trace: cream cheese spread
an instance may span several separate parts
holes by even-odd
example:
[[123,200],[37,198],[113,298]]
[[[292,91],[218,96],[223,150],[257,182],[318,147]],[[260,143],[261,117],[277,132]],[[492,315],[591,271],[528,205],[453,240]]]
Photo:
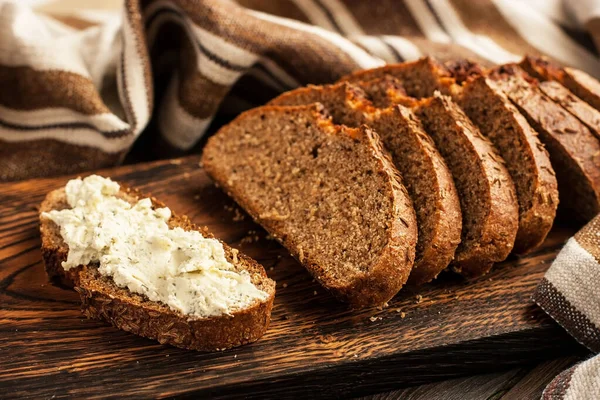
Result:
[[202,317],[229,315],[236,310],[245,308],[257,300],[265,300],[269,295],[252,284],[248,271],[238,272],[226,258],[223,246],[218,240],[204,237],[197,231],[185,231],[178,227],[171,229],[167,223],[171,216],[171,210],[167,207],[153,209],[150,198],[141,199],[135,205],[116,197],[120,189],[119,184],[101,176],[91,175],[82,180],[80,178],[69,181],[66,186],[66,197],[71,209],[55,210],[41,214],[58,225],[63,239],[69,248],[68,259],[61,264],[65,270],[97,262],[100,274],[111,278],[117,286],[145,296],[150,300],[163,303],[173,310],[188,315]]

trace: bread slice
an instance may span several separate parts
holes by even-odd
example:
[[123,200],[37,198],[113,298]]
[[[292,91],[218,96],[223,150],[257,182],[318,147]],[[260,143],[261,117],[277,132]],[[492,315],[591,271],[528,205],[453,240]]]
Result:
[[421,100],[415,107],[416,113],[423,123],[425,130],[432,138],[452,173],[461,204],[463,220],[462,231],[462,240],[457,249],[453,265],[458,271],[467,276],[477,276],[488,272],[495,262],[503,261],[512,250],[518,229],[518,207],[513,183],[501,157],[497,153],[493,146],[479,131],[459,107],[448,97],[436,92],[433,97]]
[[337,297],[357,308],[383,304],[395,295],[405,283],[413,265],[417,238],[416,216],[411,201],[377,134],[365,127],[353,129],[333,124],[324,114],[322,104],[307,106],[264,106],[243,113],[207,141],[202,158],[203,167],[223,189],[231,196],[259,223],[286,247],[324,287]]
[[546,58],[527,56],[518,65],[532,76],[540,80],[554,80],[559,82],[579,98],[583,100],[600,112],[600,82],[581,70],[568,67],[562,67]]
[[556,178],[548,154],[534,130],[501,90],[497,86],[495,82],[483,76],[471,77],[460,87],[456,86],[454,98],[465,113],[494,145],[503,159],[514,183],[519,204],[519,227],[513,251],[520,254],[530,252],[544,241],[553,224],[558,204],[558,194]]
[[536,131],[548,150],[552,164],[556,173],[561,205],[583,221],[587,221],[594,217],[600,210],[600,171],[598,167],[600,160],[600,142],[589,129],[576,118],[541,92],[534,82],[528,81],[529,77],[524,71],[515,64],[509,64],[492,69],[489,75],[507,95]]
[[408,95],[417,98],[422,98],[432,96],[435,91],[439,91],[443,94],[449,94],[449,85],[446,84],[445,79],[448,79],[449,84],[453,83],[454,81],[451,75],[442,64],[429,57],[425,57],[416,61],[397,64],[389,64],[382,67],[354,72],[341,78],[339,82],[345,81],[352,82],[365,82],[390,76],[398,79]]
[[[303,88],[288,92],[273,100],[271,104],[282,105],[299,105],[320,102],[333,117],[333,122],[351,127],[356,127],[366,124],[379,134],[401,175],[413,202],[417,217],[418,233],[415,262],[408,283],[417,285],[429,282],[448,266],[460,241],[462,219],[458,197],[450,171],[428,135],[424,131],[419,121],[409,109],[402,106],[394,106],[383,109],[377,109],[352,85],[346,82],[336,84]],[[389,77],[383,80],[374,81],[359,85],[369,93],[378,92],[383,102],[397,86],[396,79]]]
[[[268,327],[275,293],[275,282],[268,278],[263,267],[255,261],[223,243],[227,260],[233,264],[237,271],[244,270],[250,273],[252,283],[270,296],[264,301],[257,301],[247,308],[233,311],[231,315],[202,318],[186,315],[174,311],[163,303],[150,301],[145,297],[118,286],[109,278],[98,274],[97,265],[82,266],[65,271],[62,267],[62,262],[66,261],[69,250],[62,238],[58,225],[46,218],[40,218],[40,228],[42,243],[42,253],[47,273],[49,277],[77,290],[81,297],[83,313],[89,318],[105,320],[117,328],[167,344],[183,348],[204,351],[222,350],[256,341],[264,334]],[[69,208],[64,188],[49,192],[40,207],[40,213]],[[192,224],[187,217],[172,215],[168,223],[171,228],[180,227],[185,230],[199,230],[204,237],[213,237],[205,228],[201,229]],[[140,199],[146,197],[131,189],[122,189],[117,196],[133,204]],[[166,207],[161,201],[151,198],[154,208]]]

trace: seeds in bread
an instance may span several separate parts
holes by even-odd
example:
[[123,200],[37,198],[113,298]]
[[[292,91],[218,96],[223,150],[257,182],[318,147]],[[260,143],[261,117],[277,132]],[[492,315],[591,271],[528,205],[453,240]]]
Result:
[[454,98],[465,113],[494,145],[503,159],[514,183],[519,203],[519,227],[513,251],[522,254],[529,252],[541,244],[552,227],[558,204],[558,195],[556,178],[547,152],[539,140],[535,131],[495,83],[484,76],[475,77],[471,74],[471,79],[467,80],[461,88],[457,86]]
[[541,92],[539,88],[527,80],[528,75],[515,64],[509,64],[492,69],[489,75],[507,95],[536,131],[549,153],[557,178],[561,206],[583,221],[587,221],[594,217],[600,210],[600,171],[597,158],[600,153],[600,142],[589,129],[576,118]]
[[[450,264],[460,240],[462,220],[458,197],[451,174],[431,139],[424,131],[420,122],[409,109],[399,105],[384,109],[377,109],[350,84],[345,82],[332,85],[314,86],[294,90],[274,99],[271,104],[280,105],[299,105],[320,102],[333,117],[333,122],[351,127],[357,127],[365,123],[380,135],[385,147],[389,150],[394,164],[400,172],[416,211],[418,230],[415,264],[409,277],[409,283],[417,285],[431,281]],[[396,88],[395,79],[391,78],[381,82],[371,82],[360,86],[364,88],[375,88],[383,96],[388,97],[388,91]]]
[[322,105],[314,104],[309,106],[264,106],[243,113],[208,140],[202,158],[204,168],[248,213],[287,248],[311,273],[325,287],[337,297],[357,308],[383,304],[396,294],[405,283],[413,265],[417,235],[416,219],[411,200],[377,135],[366,127],[353,129],[333,124],[323,113]]
[[463,112],[449,97],[436,92],[433,97],[421,100],[416,107],[416,113],[423,123],[425,130],[432,138],[452,173],[461,204],[463,220],[462,231],[462,240],[457,249],[453,264],[456,270],[467,276],[476,276],[486,274],[495,262],[503,261],[512,250],[518,227],[518,207],[513,183],[501,157],[497,154],[492,144],[484,137]]
[[[207,351],[220,350],[256,341],[264,334],[269,324],[275,291],[275,283],[267,277],[263,267],[250,258],[223,244],[226,259],[233,264],[237,271],[246,270],[250,275],[251,282],[259,289],[269,294],[265,301],[256,301],[248,307],[234,311],[229,315],[216,316],[201,318],[182,314],[159,302],[150,301],[144,296],[117,286],[113,280],[98,273],[97,265],[82,266],[65,270],[62,266],[63,261],[67,260],[69,249],[62,238],[59,227],[49,219],[40,217],[40,227],[42,242],[42,254],[49,277],[75,288],[80,294],[83,313],[90,318],[105,320],[120,329],[145,337],[157,340],[161,343],[194,350]],[[49,193],[41,205],[40,213],[69,208],[64,188]],[[214,237],[205,229],[200,229],[195,226],[184,216],[172,215],[168,222],[169,227],[200,231],[204,237]],[[122,189],[116,197],[134,204],[143,197],[134,190]],[[164,204],[152,198],[153,208],[162,208]]]

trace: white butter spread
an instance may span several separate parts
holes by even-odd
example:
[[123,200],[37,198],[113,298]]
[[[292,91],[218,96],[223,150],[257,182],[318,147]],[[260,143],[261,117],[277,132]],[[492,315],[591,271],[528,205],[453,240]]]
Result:
[[120,190],[118,183],[93,174],[83,179],[70,180],[66,186],[66,197],[71,209],[55,210],[41,214],[58,225],[63,239],[69,248],[68,259],[61,264],[65,270],[92,263],[99,263],[98,271],[103,275],[112,278],[117,286],[145,296],[151,301],[162,302],[172,309],[187,315],[203,317],[224,315],[248,306],[257,300],[265,300],[269,295],[252,284],[248,271],[237,272],[226,258],[223,246],[218,240],[204,237],[197,231],[185,231],[179,228],[170,229],[167,223],[171,216],[171,210],[165,207],[153,209],[150,198],[141,199],[134,205],[115,196]]

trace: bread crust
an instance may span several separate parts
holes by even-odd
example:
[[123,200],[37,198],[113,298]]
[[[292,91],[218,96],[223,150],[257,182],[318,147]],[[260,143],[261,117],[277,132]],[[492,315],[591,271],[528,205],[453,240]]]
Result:
[[[323,114],[323,106],[318,103],[308,106],[265,106],[250,110],[243,113],[209,139],[202,156],[202,164],[208,174],[243,208],[260,224],[291,252],[290,253],[326,288],[337,298],[348,303],[354,308],[360,308],[382,305],[393,297],[405,283],[413,266],[417,236],[416,219],[412,203],[397,171],[393,166],[389,157],[383,149],[379,137],[365,126],[358,129],[352,129],[335,125]],[[357,276],[350,283],[342,283],[321,266],[311,262],[304,257],[299,243],[295,242],[294,237],[286,236],[278,228],[277,223],[260,217],[261,210],[251,207],[251,200],[243,190],[230,181],[225,168],[219,163],[221,142],[228,141],[228,127],[256,117],[260,118],[268,113],[309,113],[316,122],[327,134],[346,135],[362,142],[371,149],[371,153],[379,165],[378,173],[385,177],[392,197],[393,211],[387,231],[387,242],[377,259],[367,271]]]
[[455,82],[451,75],[443,65],[430,57],[424,57],[419,60],[397,64],[390,64],[377,68],[366,70],[358,71],[342,77],[338,82],[351,82],[367,81],[384,78],[390,76],[398,79],[408,95],[417,98],[423,98],[431,96],[435,90],[439,91],[443,94],[450,94],[450,85]]
[[[268,327],[275,294],[275,282],[268,278],[264,269],[260,264],[223,243],[227,259],[237,268],[245,269],[250,273],[252,282],[269,295],[265,301],[257,301],[246,309],[235,311],[231,315],[203,318],[187,316],[172,310],[164,304],[150,301],[144,297],[117,286],[109,279],[99,275],[95,266],[81,266],[65,271],[61,263],[67,259],[68,249],[61,236],[57,225],[50,220],[40,216],[40,229],[42,241],[42,253],[47,274],[51,279],[69,287],[73,287],[80,294],[82,311],[88,318],[104,320],[119,329],[144,337],[157,340],[161,343],[192,350],[207,351],[223,350],[256,341],[265,333]],[[49,193],[40,206],[40,212],[69,208],[63,187]],[[205,228],[198,228],[187,217],[173,214],[168,223],[171,227],[180,227],[186,230],[198,230],[206,237],[215,237]],[[135,190],[122,186],[118,196],[132,203],[144,197],[150,197],[155,208],[164,207],[163,203],[153,197],[143,195]]]

